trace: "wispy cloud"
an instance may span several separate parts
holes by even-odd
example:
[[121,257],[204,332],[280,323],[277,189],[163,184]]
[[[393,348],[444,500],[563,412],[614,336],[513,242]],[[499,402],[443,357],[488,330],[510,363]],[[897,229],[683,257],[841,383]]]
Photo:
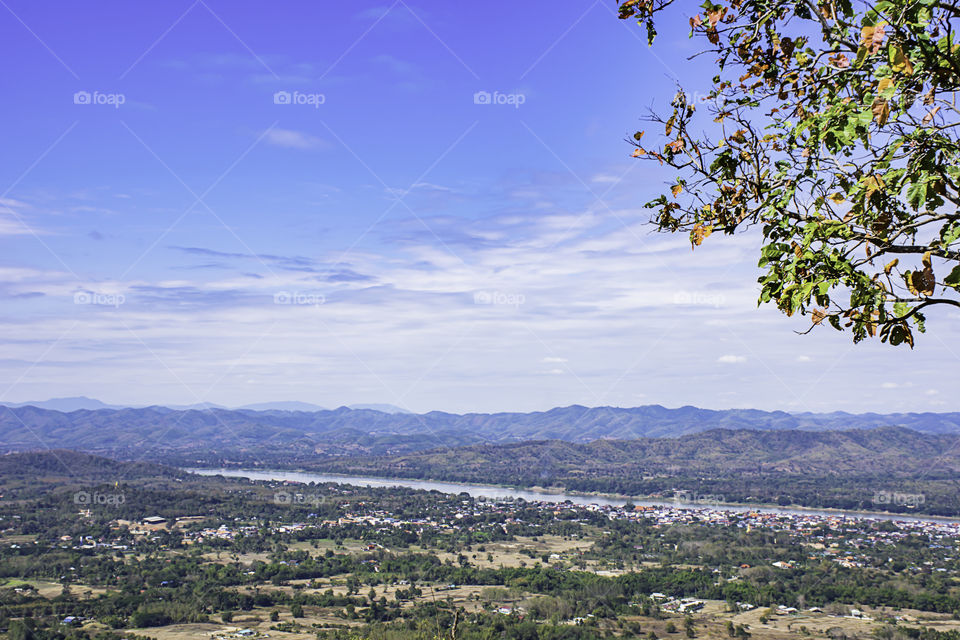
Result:
[[323,139],[304,132],[288,129],[272,128],[265,133],[263,139],[266,143],[274,146],[288,148],[308,150],[330,148],[330,143]]

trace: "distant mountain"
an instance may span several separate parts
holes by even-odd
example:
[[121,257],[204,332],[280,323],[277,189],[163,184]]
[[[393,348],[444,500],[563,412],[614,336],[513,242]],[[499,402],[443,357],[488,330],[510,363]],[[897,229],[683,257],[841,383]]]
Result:
[[960,476],[960,435],[926,434],[900,427],[881,427],[877,429],[815,432],[717,429],[675,438],[643,438],[632,440],[601,439],[586,443],[545,440],[496,445],[484,444],[453,449],[441,448],[396,456],[346,457],[318,462],[314,468],[324,471],[352,474],[526,484],[534,484],[546,474],[552,477],[640,477],[653,474],[720,475],[763,474],[827,476],[871,475],[879,471],[889,476],[917,476],[934,471],[939,475]]
[[[198,410],[202,411],[212,409],[227,409],[227,407],[218,404],[205,402],[186,405],[163,405],[162,408],[178,411]],[[132,408],[130,407],[122,407],[125,408]]]
[[0,447],[19,450],[68,445],[86,451],[136,458],[148,452],[229,456],[255,456],[264,461],[327,455],[394,455],[435,448],[483,444],[502,444],[533,440],[556,440],[583,444],[601,439],[673,438],[715,429],[787,431],[824,431],[898,426],[930,434],[960,433],[960,413],[861,414],[795,414],[749,410],[716,411],[687,407],[668,409],[658,405],[630,408],[573,406],[532,413],[455,414],[434,411],[425,414],[387,413],[377,410],[347,408],[315,411],[199,409],[180,410],[163,407],[55,411],[32,406],[0,407]]
[[17,407],[33,406],[45,409],[64,412],[68,412],[80,410],[115,409],[123,408],[117,405],[108,405],[98,400],[82,396],[72,397],[54,398],[44,401],[35,401],[12,404],[5,402],[6,406]]
[[295,411],[308,412],[325,411],[325,408],[315,404],[297,401],[278,401],[274,402],[269,402],[244,405],[237,409],[259,411]]
[[366,409],[391,414],[411,414],[414,412],[389,404],[354,404],[347,407],[356,410]]

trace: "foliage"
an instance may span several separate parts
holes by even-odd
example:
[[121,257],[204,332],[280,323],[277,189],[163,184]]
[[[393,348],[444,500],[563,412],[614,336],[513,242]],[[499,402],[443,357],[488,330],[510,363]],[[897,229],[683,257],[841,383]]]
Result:
[[[925,310],[936,305],[960,307],[960,214],[960,111],[954,97],[960,83],[960,55],[956,32],[960,15],[957,3],[934,0],[882,0],[872,3],[849,0],[707,0],[689,21],[691,37],[701,40],[717,71],[703,109],[682,89],[673,97],[671,114],[651,115],[665,136],[645,144],[642,131],[636,134],[634,155],[672,168],[677,176],[669,191],[650,202],[660,231],[688,233],[694,248],[714,233],[732,234],[757,225],[763,230],[761,302],[774,302],[786,315],[810,315],[813,327],[828,324],[838,330],[851,329],[854,342],[876,336],[892,345],[914,345],[914,330],[924,331]],[[676,0],[626,0],[620,4],[620,19],[638,19],[652,44],[659,18],[677,19]]]

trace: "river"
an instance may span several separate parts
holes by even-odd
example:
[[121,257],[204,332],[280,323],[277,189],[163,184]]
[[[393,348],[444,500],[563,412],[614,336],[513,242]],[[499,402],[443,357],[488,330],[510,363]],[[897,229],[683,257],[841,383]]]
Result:
[[204,476],[217,476],[245,478],[252,480],[283,481],[302,483],[331,483],[370,487],[403,487],[452,494],[465,492],[474,498],[483,497],[491,499],[523,499],[530,502],[571,502],[579,505],[622,506],[628,502],[638,506],[659,507],[703,508],[736,512],[755,512],[781,515],[833,517],[842,516],[851,518],[914,522],[932,522],[960,524],[958,519],[933,516],[918,516],[861,511],[825,510],[768,506],[750,506],[716,502],[693,502],[661,501],[611,497],[515,488],[502,486],[410,479],[398,479],[275,470],[209,469],[185,468],[184,471]]

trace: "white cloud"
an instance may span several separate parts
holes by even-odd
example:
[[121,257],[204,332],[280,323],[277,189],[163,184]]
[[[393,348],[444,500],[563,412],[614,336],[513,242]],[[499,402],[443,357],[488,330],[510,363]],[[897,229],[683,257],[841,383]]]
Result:
[[618,182],[622,179],[618,176],[603,174],[599,174],[592,177],[591,180],[592,182],[602,184],[613,184]]
[[322,139],[300,131],[285,129],[274,128],[267,131],[264,135],[264,141],[270,145],[287,148],[304,149],[319,149],[329,147],[329,143]]
[[[903,354],[869,341],[851,348],[850,336],[822,328],[805,337],[791,332],[797,325],[768,305],[756,306],[755,239],[724,237],[691,253],[685,238],[631,233],[610,216],[595,212],[588,216],[558,215],[546,221],[526,213],[442,226],[427,218],[444,243],[427,233],[385,249],[336,247],[310,254],[306,271],[283,270],[284,260],[271,258],[269,269],[236,248],[212,257],[198,254],[190,260],[228,263],[219,270],[179,270],[161,277],[115,282],[107,278],[78,284],[73,274],[11,266],[0,268],[1,330],[6,338],[0,376],[15,380],[28,371],[8,400],[64,395],[95,395],[108,402],[191,403],[200,399],[230,405],[296,395],[330,407],[371,400],[408,405],[417,410],[537,410],[570,404],[636,406],[638,387],[645,390],[644,402],[678,406],[789,408],[791,401],[798,410],[901,410],[886,393],[871,394],[881,382],[857,375],[860,371],[898,371]],[[913,357],[927,359],[911,372],[922,390],[935,386],[948,356],[919,340]],[[119,308],[73,304],[78,285],[93,291],[123,291],[126,302]],[[717,292],[725,304],[674,304],[677,290]],[[323,265],[342,259],[349,270],[368,278],[323,280]],[[523,295],[523,304],[474,304],[476,291],[498,292],[506,300]],[[307,299],[323,296],[323,304],[274,304],[280,291]],[[815,373],[808,367],[776,367],[793,359],[829,364]],[[912,411],[931,407],[934,400],[918,392]],[[132,375],[149,382],[147,393],[125,383]],[[555,231],[572,227],[562,243],[552,244]],[[567,358],[577,363],[572,373],[566,367]],[[257,380],[255,398],[248,380]],[[298,255],[299,250],[269,252]]]
[[[7,235],[31,235],[35,232],[28,224],[13,216],[0,211],[0,236]],[[36,233],[41,233],[37,231]]]
[[885,382],[880,386],[884,389],[895,389],[899,387],[898,383],[894,382]]

